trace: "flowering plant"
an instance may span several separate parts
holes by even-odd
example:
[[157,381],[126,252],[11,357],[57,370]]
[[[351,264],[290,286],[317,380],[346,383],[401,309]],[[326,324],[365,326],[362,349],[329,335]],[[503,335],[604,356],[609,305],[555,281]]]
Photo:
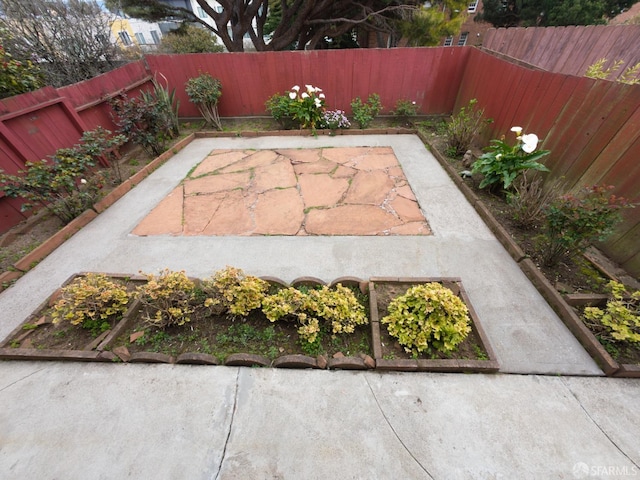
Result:
[[325,101],[325,96],[321,89],[307,83],[304,90],[298,85],[294,85],[289,92],[284,95],[275,94],[267,100],[265,105],[267,109],[276,120],[284,126],[289,122],[301,128],[309,128],[314,129],[319,125],[323,112]]
[[542,164],[538,163],[539,159],[549,154],[548,150],[536,150],[540,138],[535,134],[524,134],[522,127],[514,126],[510,131],[515,133],[517,142],[512,146],[503,140],[493,139],[487,150],[472,166],[472,173],[481,173],[484,178],[480,184],[480,188],[502,183],[505,190],[509,188],[518,175],[527,170],[550,171]]
[[320,122],[320,128],[328,129],[332,130],[341,129],[348,129],[351,125],[344,111],[340,110],[327,110],[323,112]]

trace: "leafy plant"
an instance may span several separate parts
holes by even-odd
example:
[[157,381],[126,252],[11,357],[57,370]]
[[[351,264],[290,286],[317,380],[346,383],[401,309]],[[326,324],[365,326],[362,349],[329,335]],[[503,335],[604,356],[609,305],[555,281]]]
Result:
[[109,165],[115,180],[120,183],[124,180],[118,159],[115,153],[127,140],[125,136],[121,134],[115,135],[109,130],[99,126],[94,130],[83,132],[80,142],[76,147],[81,153],[91,157],[93,165],[100,160],[105,164]]
[[14,59],[0,44],[0,98],[4,98],[35,90],[44,86],[43,78],[39,68],[30,61],[22,62]]
[[302,291],[293,287],[284,288],[275,293],[266,297],[263,301],[262,309],[268,319],[272,322],[285,318],[294,318],[299,324],[298,332],[303,342],[312,343],[317,341],[321,333],[322,324],[330,328],[332,334],[345,334],[354,333],[356,326],[368,324],[368,320],[364,308],[352,290],[339,284],[331,288],[325,286],[315,289],[306,289]]
[[477,99],[470,100],[466,106],[461,107],[458,113],[452,116],[450,121],[447,124],[447,144],[453,157],[462,155],[470,148],[475,137],[480,134],[485,125],[492,123],[493,119],[484,119],[484,109],[477,108]]
[[166,144],[173,136],[171,117],[168,113],[166,103],[159,101],[151,92],[131,99],[124,93],[109,101],[114,113],[114,121],[119,128],[119,131],[134,143],[141,146],[148,154],[156,156],[166,150]]
[[401,117],[409,117],[416,116],[418,111],[418,106],[416,102],[403,99],[401,99],[396,102],[395,108],[392,112],[394,116]]
[[40,206],[46,208],[64,222],[68,223],[93,205],[97,199],[104,179],[100,174],[89,176],[89,168],[94,165],[91,157],[75,148],[69,149],[60,149],[48,160],[42,160],[38,162],[26,162],[24,170],[18,171],[17,175],[7,174],[0,170],[0,188],[8,197],[25,199],[21,207],[23,211],[29,210]]
[[207,73],[203,73],[197,77],[189,79],[186,84],[185,89],[190,101],[196,105],[207,123],[215,127],[219,130],[222,130],[221,122],[218,111],[218,101],[222,94],[221,86],[221,82]]
[[215,273],[213,278],[203,280],[200,287],[207,298],[205,301],[205,307],[211,307],[220,306],[223,310],[238,316],[247,316],[254,310],[258,309],[262,306],[262,302],[269,288],[269,282],[253,276],[246,276],[242,270],[231,267],[228,267]]
[[158,108],[162,113],[165,118],[165,122],[170,130],[172,138],[180,135],[179,128],[179,120],[178,116],[179,110],[179,101],[175,96],[176,89],[174,88],[169,91],[167,78],[160,73],[165,83],[164,87],[155,76],[152,81],[154,87],[153,92],[143,91],[142,94],[146,103],[150,103],[157,102]]
[[216,53],[224,51],[224,47],[218,43],[217,36],[207,29],[191,25],[187,22],[183,22],[178,29],[172,31],[162,37],[160,47],[161,50],[168,53],[182,54],[187,53]]
[[132,296],[125,286],[110,280],[106,275],[90,273],[85,276],[77,278],[61,290],[61,295],[53,307],[52,317],[55,324],[63,320],[90,330],[94,336],[110,328],[113,321],[119,320],[126,311]]
[[614,187],[603,185],[596,185],[582,189],[579,195],[568,194],[562,196],[551,204],[545,211],[545,228],[544,235],[541,240],[541,245],[545,264],[553,266],[565,255],[574,256],[581,253],[588,247],[590,243],[597,240],[602,241],[612,234],[614,228],[622,219],[620,211],[624,208],[633,208],[634,204],[629,203],[626,199],[609,193]]
[[318,128],[334,130],[341,129],[348,129],[351,125],[344,111],[340,110],[325,110],[322,114]]
[[363,103],[359,96],[353,99],[351,103],[354,119],[359,125],[361,129],[367,128],[382,109],[381,99],[377,93],[373,93],[368,97],[367,102]]
[[584,317],[589,321],[597,323],[590,325],[599,329],[598,323],[605,328],[605,331],[599,333],[601,338],[607,341],[613,341],[628,342],[636,344],[640,344],[640,291],[629,292],[623,283],[612,281],[608,284],[608,288],[611,293],[612,298],[608,301],[605,310],[597,307],[586,307],[584,311]]
[[[587,68],[585,75],[586,77],[598,79],[608,79],[614,72],[618,71],[625,62],[624,60],[617,60],[609,67],[605,69],[605,65],[609,61],[605,58],[601,58]],[[638,78],[638,74],[640,71],[640,61],[634,65],[628,67],[616,80],[621,83],[630,84],[636,84],[640,83],[640,78]]]
[[195,283],[187,277],[184,271],[176,272],[164,268],[158,275],[148,274],[146,283],[137,288],[138,296],[144,308],[143,316],[150,325],[163,329],[170,326],[183,325],[191,320],[190,316],[195,311],[192,303],[195,293]]
[[295,127],[315,129],[321,127],[324,106],[325,102],[325,95],[319,87],[307,84],[301,94],[301,87],[295,84],[289,92],[282,95],[276,94],[269,98],[265,104],[266,108],[277,122],[285,128]]
[[472,173],[479,173],[484,175],[479,187],[483,188],[501,184],[504,189],[508,190],[519,175],[529,170],[550,171],[537,161],[551,152],[547,150],[536,150],[539,140],[536,134],[524,134],[521,127],[511,127],[516,136],[516,143],[512,146],[503,140],[492,140],[487,152],[477,159],[472,166]]
[[408,289],[405,294],[395,298],[388,304],[388,314],[381,319],[381,323],[386,324],[389,334],[396,338],[406,351],[416,356],[429,351],[432,347],[441,352],[446,353],[455,351],[457,347],[467,336],[471,330],[468,310],[464,302],[449,289],[436,282],[414,285]]

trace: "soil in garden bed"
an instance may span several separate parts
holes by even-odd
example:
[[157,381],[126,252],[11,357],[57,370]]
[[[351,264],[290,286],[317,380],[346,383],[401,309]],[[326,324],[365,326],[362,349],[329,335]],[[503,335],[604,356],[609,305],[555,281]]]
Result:
[[236,353],[259,354],[272,360],[283,355],[303,354],[315,357],[320,354],[328,356],[340,352],[346,356],[356,356],[362,353],[371,355],[370,325],[365,325],[357,328],[353,334],[339,335],[333,336],[325,331],[320,341],[303,349],[298,336],[296,323],[282,320],[272,323],[260,312],[255,311],[245,318],[227,315],[213,316],[193,316],[190,321],[181,326],[174,326],[163,329],[149,326],[140,315],[135,318],[134,322],[108,349],[124,345],[130,353],[143,352],[156,352],[175,356],[185,353],[207,353],[222,361],[231,354]]
[[603,338],[610,330],[596,321],[586,320],[583,314],[583,309],[579,309],[578,314],[583,320],[586,326],[616,362],[620,364],[629,364],[640,365],[640,345],[624,341],[618,341],[614,339]]
[[[488,352],[484,348],[480,339],[476,332],[473,328],[464,341],[460,343],[456,351],[446,354],[433,349],[429,353],[424,353],[417,357],[413,357],[411,353],[407,353],[402,345],[393,337],[388,332],[385,324],[380,321],[380,337],[382,349],[382,356],[384,360],[407,359],[426,359],[430,360],[437,359],[476,360],[489,360]],[[379,320],[388,315],[388,311],[387,306],[393,299],[406,293],[409,288],[416,285],[415,283],[388,283],[380,282],[375,284],[376,300],[378,310]]]

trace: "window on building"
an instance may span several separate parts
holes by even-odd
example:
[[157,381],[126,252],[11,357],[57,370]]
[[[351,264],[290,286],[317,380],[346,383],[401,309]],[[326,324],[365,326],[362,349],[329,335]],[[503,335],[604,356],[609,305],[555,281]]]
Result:
[[135,36],[137,41],[139,45],[145,45],[146,43],[145,38],[143,33],[135,33]]
[[198,12],[198,16],[201,18],[207,18],[207,14],[201,6],[198,6],[197,8]]
[[447,36],[444,42],[444,46],[447,47],[452,46],[453,42],[453,36]]
[[457,44],[458,46],[462,46],[466,45],[467,40],[469,33],[467,32],[463,32],[465,33],[461,33],[460,37]]
[[120,31],[118,34],[120,39],[123,44],[123,45],[127,46],[132,45],[132,41],[127,31]]
[[159,33],[155,30],[151,30],[150,33],[154,44],[159,44],[160,42],[160,38]]
[[475,1],[470,1],[468,7],[468,12],[471,13],[475,13],[477,10],[478,4],[478,0],[473,0]]

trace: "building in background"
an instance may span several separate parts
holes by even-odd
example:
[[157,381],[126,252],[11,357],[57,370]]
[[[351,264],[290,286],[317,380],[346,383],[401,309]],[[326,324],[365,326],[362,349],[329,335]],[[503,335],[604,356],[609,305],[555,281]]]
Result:
[[482,11],[483,4],[482,0],[470,0],[467,11],[468,15],[461,28],[459,35],[443,38],[440,45],[445,46],[466,46],[464,45],[478,46],[482,45],[485,32],[494,26],[487,22],[477,22],[473,19],[478,13]]

